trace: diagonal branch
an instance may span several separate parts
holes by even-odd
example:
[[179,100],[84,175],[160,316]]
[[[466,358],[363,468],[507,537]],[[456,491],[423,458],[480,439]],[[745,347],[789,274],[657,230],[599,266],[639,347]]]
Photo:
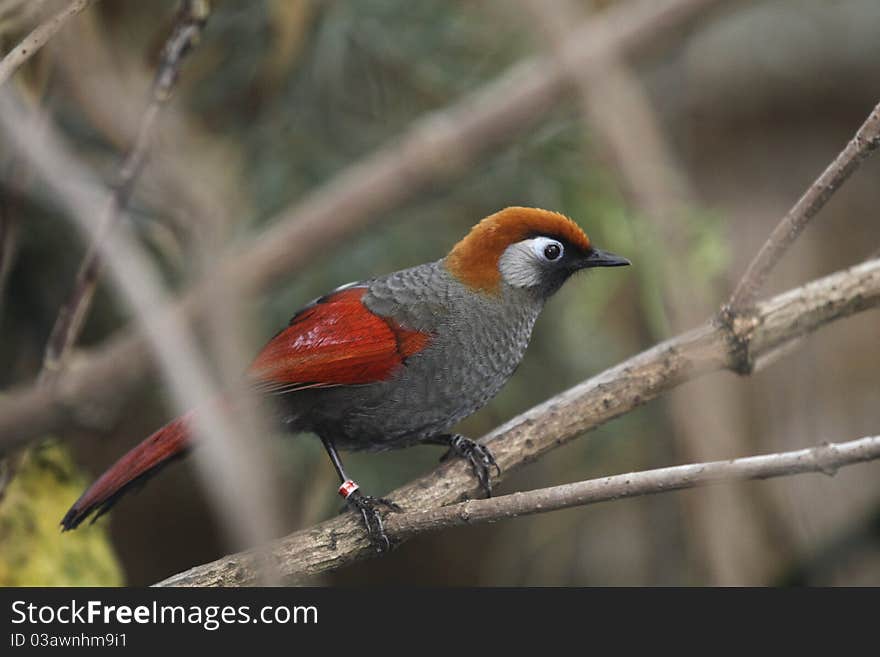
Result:
[[771,271],[809,223],[826,204],[837,190],[872,152],[880,147],[880,104],[878,104],[847,145],[782,219],[749,265],[722,312],[722,320],[753,303]]
[[121,218],[128,206],[133,188],[146,160],[161,110],[170,98],[184,58],[199,37],[209,15],[210,5],[204,0],[187,0],[181,4],[172,32],[162,51],[161,59],[156,73],[150,100],[141,118],[135,140],[124,160],[102,219],[100,231],[94,240],[79,269],[71,296],[60,309],[46,347],[41,375],[42,382],[51,383],[61,370],[82,329],[94,295],[102,267],[99,256],[100,244]]
[[39,25],[30,33],[0,61],[0,87],[25,63],[51,39],[66,23],[70,19],[85,10],[95,0],[73,0],[64,8]]
[[[564,69],[553,57],[539,56],[520,62],[503,75],[454,104],[417,121],[402,137],[341,172],[338,176],[280,215],[275,224],[229,265],[247,289],[264,288],[308,261],[314,253],[313,245],[331,242],[417,196],[429,183],[447,180],[465,171],[488,151],[496,148],[554,108],[570,92]],[[610,54],[635,51],[682,26],[697,15],[730,0],[645,0],[618,4],[579,25],[561,45],[567,62],[601,73],[594,64]]]
[[[761,357],[833,321],[880,305],[880,260],[873,260],[813,282],[758,304],[751,312],[738,316],[730,327],[711,322],[658,345],[550,399],[498,428],[482,440],[493,452],[504,473],[510,471],[579,436],[646,403],[672,388],[706,373],[735,368],[739,358],[730,336],[732,331],[755,369],[762,365]],[[359,523],[347,514],[277,540],[271,548],[280,574],[295,581],[340,567],[373,554]],[[465,463],[452,461],[389,495],[405,509],[430,509],[452,503],[479,491]],[[172,585],[248,585],[256,579],[253,552],[244,552],[223,558],[172,577],[161,584]]]

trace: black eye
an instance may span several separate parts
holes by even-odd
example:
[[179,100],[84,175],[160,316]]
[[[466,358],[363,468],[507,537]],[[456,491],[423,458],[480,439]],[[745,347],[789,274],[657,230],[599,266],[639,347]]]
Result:
[[551,243],[545,247],[543,252],[544,256],[547,260],[552,261],[558,259],[561,254],[561,248],[559,244],[555,243]]

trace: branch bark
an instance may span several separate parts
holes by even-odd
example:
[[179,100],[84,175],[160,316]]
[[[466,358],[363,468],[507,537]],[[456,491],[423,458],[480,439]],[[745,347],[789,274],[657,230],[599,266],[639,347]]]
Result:
[[69,19],[80,13],[96,0],[73,0],[63,9],[39,25],[30,33],[0,61],[0,87],[25,63],[51,39],[66,23]]
[[[390,515],[385,524],[386,530],[398,539],[450,527],[490,522],[619,499],[662,493],[725,482],[773,478],[815,472],[833,476],[841,467],[880,459],[880,435],[839,443],[829,443],[806,449],[720,461],[696,463],[617,475],[484,499],[476,499],[437,508]],[[187,582],[175,581],[176,586]]]
[[[544,402],[492,432],[481,440],[492,450],[504,474],[656,397],[666,391],[706,373],[725,369],[736,370],[744,348],[753,371],[767,362],[761,358],[835,320],[880,305],[880,260],[873,260],[789,291],[757,305],[753,310],[738,316],[729,326],[714,321],[658,345]],[[374,553],[359,524],[349,513],[277,540],[271,547],[279,574],[294,582],[352,563]],[[430,473],[388,495],[404,509],[430,509],[456,502],[479,491],[467,465],[460,461],[443,464]],[[258,561],[252,552],[243,552],[197,567],[163,581],[161,585],[246,585],[254,582]]]

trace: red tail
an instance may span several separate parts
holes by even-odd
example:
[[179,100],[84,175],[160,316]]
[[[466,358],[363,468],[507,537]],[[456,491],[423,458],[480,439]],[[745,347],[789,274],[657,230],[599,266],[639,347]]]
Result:
[[122,495],[157,472],[165,465],[186,454],[190,445],[190,431],[189,426],[192,415],[190,412],[166,425],[147,438],[123,456],[96,481],[89,488],[70,509],[61,521],[64,530],[73,530],[92,514],[96,514],[92,522],[108,511]]

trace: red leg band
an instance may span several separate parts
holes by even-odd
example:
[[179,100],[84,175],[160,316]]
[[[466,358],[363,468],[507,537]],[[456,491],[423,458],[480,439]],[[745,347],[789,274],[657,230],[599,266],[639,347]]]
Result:
[[353,480],[348,479],[341,484],[338,490],[339,495],[346,499],[353,493],[359,489],[359,485]]

